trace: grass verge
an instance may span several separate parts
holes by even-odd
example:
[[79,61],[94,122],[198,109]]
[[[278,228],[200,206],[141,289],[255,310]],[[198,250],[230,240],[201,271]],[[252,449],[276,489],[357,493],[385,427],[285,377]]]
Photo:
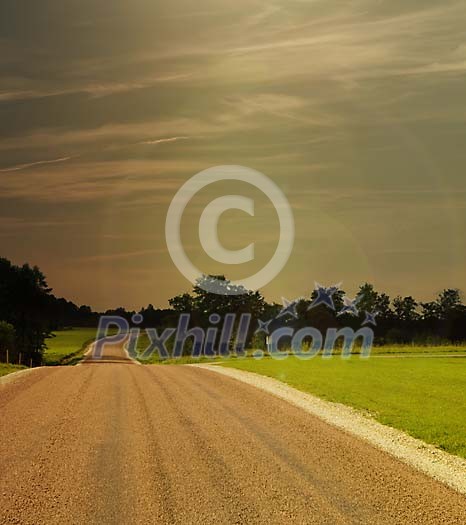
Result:
[[47,340],[47,347],[44,353],[43,360],[43,364],[47,366],[51,366],[67,364],[71,364],[84,353],[85,349],[96,339],[96,328],[72,328],[74,329],[61,330],[54,333],[54,337]]
[[27,367],[16,365],[9,365],[2,363],[0,363],[0,377],[4,376],[11,373],[17,372],[26,368]]

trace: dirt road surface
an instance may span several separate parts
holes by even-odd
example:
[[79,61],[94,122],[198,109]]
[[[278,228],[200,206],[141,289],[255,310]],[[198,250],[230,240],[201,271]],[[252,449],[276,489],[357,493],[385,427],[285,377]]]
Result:
[[102,361],[87,360],[82,366],[43,368],[0,387],[0,524],[125,524],[224,524],[253,523],[276,524],[462,524],[466,523],[466,498],[361,441],[260,390],[206,370],[182,366],[138,366],[128,360],[119,346],[107,347]]

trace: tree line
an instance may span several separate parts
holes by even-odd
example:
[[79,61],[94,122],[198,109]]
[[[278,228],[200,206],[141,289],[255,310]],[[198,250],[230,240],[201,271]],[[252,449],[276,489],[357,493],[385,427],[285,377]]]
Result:
[[[359,288],[356,298],[356,312],[345,313],[345,290],[338,289],[332,296],[334,309],[322,304],[312,308],[318,292],[313,291],[308,298],[300,298],[291,302],[293,315],[288,314],[281,316],[283,305],[276,303],[267,303],[260,292],[248,292],[242,295],[221,296],[208,293],[202,286],[196,285],[191,292],[179,295],[169,300],[170,308],[177,313],[188,312],[192,314],[192,324],[204,327],[209,327],[209,315],[214,312],[219,314],[248,312],[252,314],[252,320],[249,341],[256,348],[262,348],[264,344],[264,332],[257,333],[258,321],[269,322],[269,330],[286,325],[298,329],[311,326],[325,334],[328,328],[352,327],[355,331],[366,322],[368,313],[374,316],[376,324],[371,326],[375,334],[375,344],[413,344],[424,345],[461,344],[466,341],[466,306],[462,303],[461,292],[456,289],[444,289],[434,301],[426,302],[418,301],[411,296],[397,296],[392,299],[386,293],[377,291],[371,283],[364,283]],[[224,276],[215,276],[216,279],[228,281]]]
[[102,312],[96,312],[86,305],[79,306],[63,298],[56,298],[48,284],[44,275],[37,266],[23,265],[18,267],[4,258],[0,258],[0,361],[6,361],[7,350],[10,362],[18,363],[20,354],[24,364],[40,365],[47,338],[52,337],[53,331],[69,327],[97,327],[101,315],[118,315],[127,319],[131,325],[134,313],[141,313],[144,321],[138,326],[156,328],[175,327],[180,313],[190,313],[192,326],[209,327],[211,313],[219,315],[249,313],[252,317],[249,342],[258,348],[263,344],[264,334],[256,334],[257,321],[271,321],[271,325],[291,325],[298,329],[305,326],[313,326],[324,333],[327,329],[348,326],[357,329],[363,323],[366,312],[375,313],[377,325],[373,327],[378,344],[436,344],[449,343],[458,344],[466,342],[466,307],[462,302],[460,291],[455,289],[445,289],[432,302],[420,302],[410,296],[390,298],[387,294],[376,290],[372,284],[366,283],[359,288],[357,305],[358,315],[346,313],[338,315],[344,308],[345,291],[337,290],[332,297],[335,309],[322,305],[309,309],[316,296],[316,291],[308,298],[301,298],[293,302],[295,315],[278,317],[284,306],[277,303],[268,303],[259,291],[253,292],[242,289],[232,290],[236,286],[223,276],[205,276],[203,280],[214,281],[229,289],[226,295],[209,292],[204,283],[198,282],[189,293],[184,293],[169,299],[169,308],[159,309],[150,304],[137,312],[120,307]]
[[53,331],[66,327],[77,326],[97,326],[99,315],[88,306],[78,306],[71,302],[53,295],[44,275],[36,265],[31,267],[28,263],[21,266],[15,265],[5,258],[0,258],[0,361],[7,362],[7,351],[9,363],[20,363],[36,366],[41,364],[47,338],[51,337]]

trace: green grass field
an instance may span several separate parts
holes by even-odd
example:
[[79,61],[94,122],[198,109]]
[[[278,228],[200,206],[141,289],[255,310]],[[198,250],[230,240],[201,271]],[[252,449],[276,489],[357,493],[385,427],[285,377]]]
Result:
[[380,422],[402,430],[415,437],[437,446],[446,451],[466,458],[466,357],[425,357],[422,351],[405,357],[391,356],[374,356],[366,360],[355,357],[345,360],[337,356],[327,360],[317,357],[304,362],[292,356],[280,361],[269,358],[257,360],[251,358],[230,360],[223,365],[260,374],[278,379],[296,388],[316,395],[324,399],[345,404],[368,412]]
[[54,333],[55,337],[46,340],[47,347],[44,353],[43,360],[43,365],[56,365],[63,364],[70,360],[82,354],[86,348],[96,337],[96,328],[76,328],[72,329],[58,331]]
[[0,377],[4,376],[8,374],[13,373],[24,369],[27,367],[16,365],[9,365],[2,363],[0,363]]

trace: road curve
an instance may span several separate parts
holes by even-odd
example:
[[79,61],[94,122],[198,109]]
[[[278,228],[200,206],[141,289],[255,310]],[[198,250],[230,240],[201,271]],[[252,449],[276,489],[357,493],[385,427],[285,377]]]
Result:
[[466,498],[365,443],[262,391],[206,370],[180,366],[137,366],[128,360],[120,347],[107,347],[102,361],[87,360],[82,366],[43,368],[0,387],[0,524],[72,524],[222,524],[257,523],[276,524],[458,524],[466,524]]

